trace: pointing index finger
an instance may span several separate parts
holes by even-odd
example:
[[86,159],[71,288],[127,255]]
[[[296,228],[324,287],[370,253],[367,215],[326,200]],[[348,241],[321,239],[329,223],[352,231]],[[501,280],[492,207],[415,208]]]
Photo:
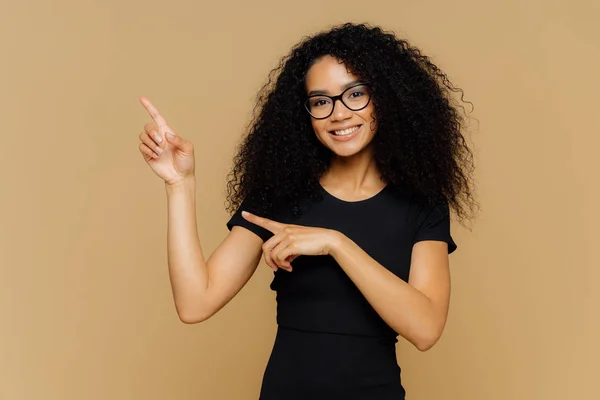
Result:
[[140,101],[151,117],[156,123],[158,127],[160,132],[163,133],[167,126],[166,120],[164,118],[157,109],[151,102],[150,100],[145,97],[140,97]]
[[275,234],[277,234],[283,228],[284,224],[262,217],[257,216],[246,211],[242,211],[242,216],[246,219],[253,223],[262,227],[270,231]]

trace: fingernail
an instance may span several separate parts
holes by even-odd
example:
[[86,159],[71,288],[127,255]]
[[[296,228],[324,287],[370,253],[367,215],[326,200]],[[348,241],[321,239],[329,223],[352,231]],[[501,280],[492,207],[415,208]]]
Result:
[[158,135],[155,135],[154,137],[156,142],[159,143],[160,143],[164,140]]
[[174,137],[174,135],[172,133],[168,132],[165,134],[171,139],[175,138]]
[[158,146],[156,146],[156,148],[155,148],[157,153],[162,154],[163,150],[163,149]]
[[241,212],[242,216],[247,216],[250,214],[248,212],[244,211]]

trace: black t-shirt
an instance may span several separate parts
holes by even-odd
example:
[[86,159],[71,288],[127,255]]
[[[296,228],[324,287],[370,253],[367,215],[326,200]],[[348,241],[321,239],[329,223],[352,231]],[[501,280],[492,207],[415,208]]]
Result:
[[[302,216],[294,219],[288,211],[265,217],[279,222],[337,230],[352,240],[374,259],[403,280],[408,281],[413,243],[424,240],[447,241],[449,254],[458,248],[450,235],[450,218],[448,205],[434,207],[410,197],[400,194],[389,185],[372,197],[358,201],[344,201],[330,194],[321,187],[324,195],[323,200],[308,200],[304,203]],[[355,285],[331,256],[301,256],[292,261],[293,271],[276,270],[270,287],[277,292],[277,322],[280,326],[311,331],[380,336],[398,336],[395,332],[382,320]],[[226,225],[230,231],[234,225],[243,226],[256,234],[265,241],[274,236],[271,232],[247,221],[240,214],[248,204],[244,201]]]

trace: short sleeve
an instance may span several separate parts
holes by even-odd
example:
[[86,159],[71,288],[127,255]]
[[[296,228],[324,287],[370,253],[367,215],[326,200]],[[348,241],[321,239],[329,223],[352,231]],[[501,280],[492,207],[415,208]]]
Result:
[[241,226],[249,230],[254,233],[261,238],[264,242],[273,236],[273,233],[268,230],[261,227],[246,220],[240,213],[245,210],[249,212],[254,213],[254,209],[250,207],[247,199],[245,199],[236,211],[229,220],[226,225],[228,230],[232,230],[233,226]]
[[448,254],[453,252],[458,248],[450,233],[450,215],[448,203],[446,202],[441,205],[434,206],[427,204],[423,205],[420,209],[417,219],[416,231],[413,243],[426,240],[433,240],[444,241],[448,243]]

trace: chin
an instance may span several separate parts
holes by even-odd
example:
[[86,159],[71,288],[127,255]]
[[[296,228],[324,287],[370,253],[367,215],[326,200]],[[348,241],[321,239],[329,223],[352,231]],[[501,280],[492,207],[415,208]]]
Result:
[[335,147],[329,147],[329,150],[338,157],[340,157],[345,158],[354,156],[362,152],[365,149],[340,149]]
[[358,146],[346,144],[341,145],[337,143],[329,144],[331,143],[326,143],[326,147],[337,157],[346,158],[358,155],[362,153],[369,152],[372,146],[370,142],[365,145]]
[[[358,141],[352,140],[348,142],[338,142],[332,141],[330,137],[325,137],[321,136],[320,139],[321,143],[337,156],[342,157],[349,157],[357,155],[361,153],[368,152],[371,150],[372,144],[372,138],[370,138],[368,142],[364,143]],[[354,139],[360,139],[359,137]],[[328,133],[325,135],[329,135]]]

